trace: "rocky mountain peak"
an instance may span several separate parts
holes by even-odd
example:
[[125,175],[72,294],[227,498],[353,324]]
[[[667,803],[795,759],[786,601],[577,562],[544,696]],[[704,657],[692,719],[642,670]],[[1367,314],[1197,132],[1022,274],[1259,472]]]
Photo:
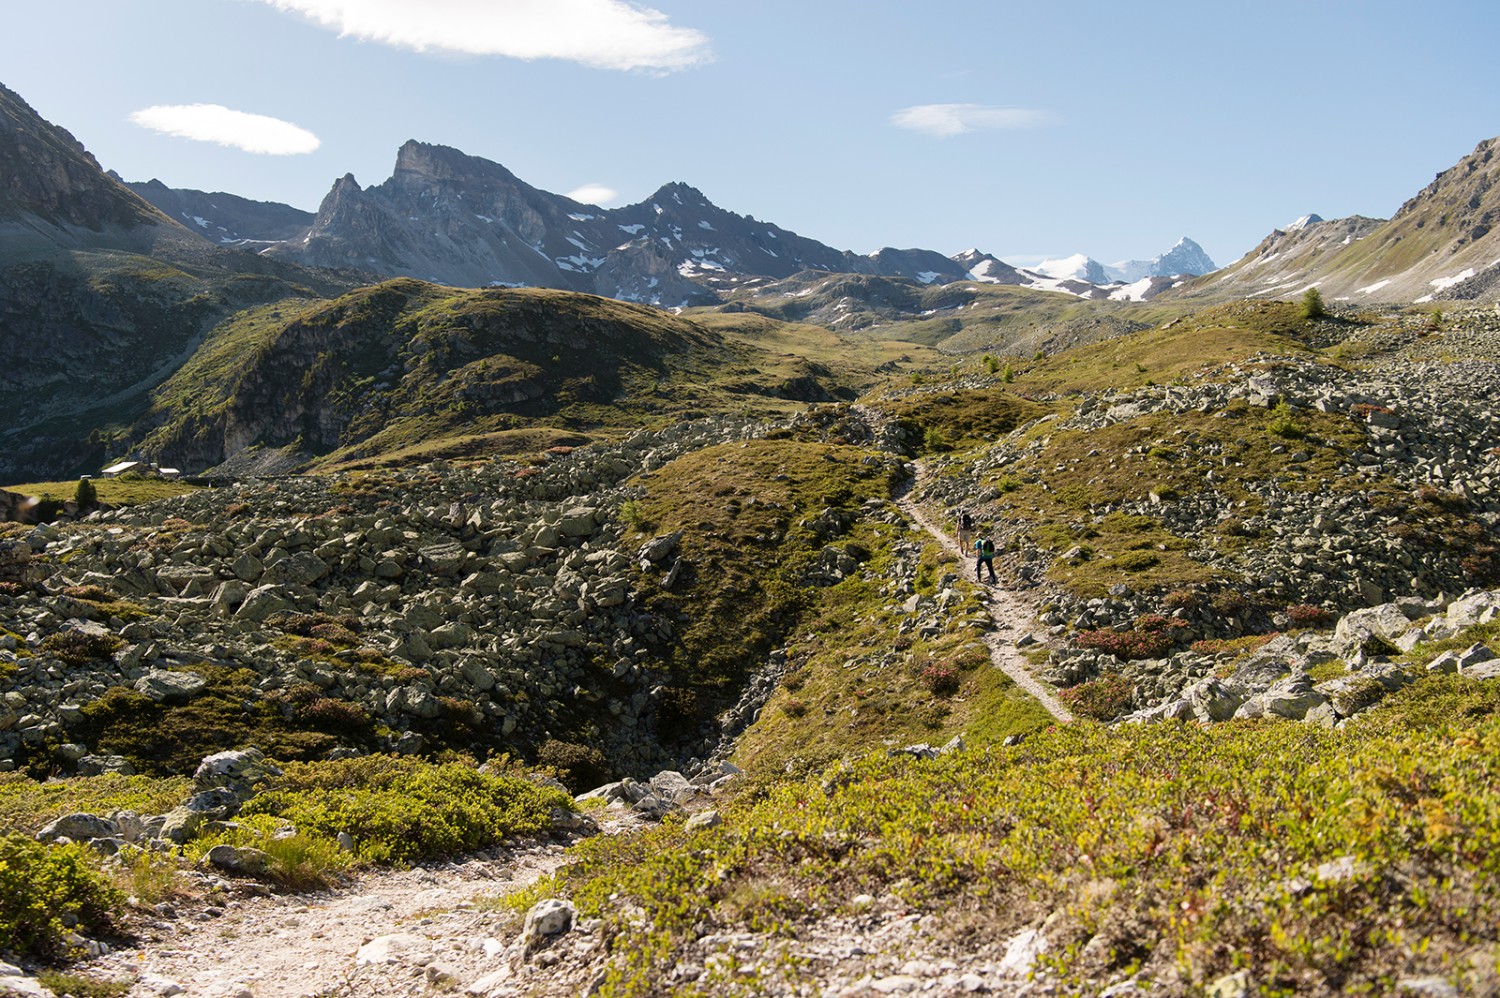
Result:
[[666,208],[670,205],[679,205],[685,208],[695,208],[704,207],[721,211],[701,191],[683,182],[674,181],[659,188],[648,200]]
[[1467,242],[1483,238],[1500,219],[1500,137],[1482,141],[1471,154],[1449,169],[1437,175],[1430,184],[1400,208],[1391,221],[1397,222],[1430,209],[1442,212],[1444,225],[1455,222],[1466,230],[1461,237]]
[[54,225],[80,226],[96,231],[109,227],[128,229],[167,222],[153,207],[104,173],[96,159],[68,132],[42,119],[19,95],[0,84],[0,176],[6,179],[0,190],[0,218],[36,218]]
[[398,151],[392,178],[392,182],[403,183],[413,180],[447,182],[463,182],[482,178],[488,180],[498,179],[510,183],[517,182],[515,176],[498,163],[471,156],[451,147],[408,140]]
[[352,173],[347,173],[336,181],[321,203],[318,212],[319,219],[336,213],[340,206],[352,200],[358,199],[363,195],[363,190]]

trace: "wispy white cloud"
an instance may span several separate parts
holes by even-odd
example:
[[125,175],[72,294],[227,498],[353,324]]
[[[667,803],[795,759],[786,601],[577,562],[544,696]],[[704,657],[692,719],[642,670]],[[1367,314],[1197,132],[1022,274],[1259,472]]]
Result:
[[1015,129],[1034,127],[1046,123],[1051,117],[1048,112],[1026,108],[969,104],[931,104],[905,108],[893,114],[890,120],[896,126],[944,138],[984,130]]
[[311,153],[321,146],[320,139],[313,133],[296,125],[276,118],[234,110],[216,104],[192,104],[188,105],[157,105],[133,112],[128,119],[134,123],[159,133],[236,148],[256,154],[287,155]]
[[606,206],[616,201],[619,196],[617,190],[598,184],[587,184],[567,193],[566,197],[583,204]]
[[298,12],[346,36],[415,50],[525,59],[557,58],[597,68],[665,72],[688,68],[711,60],[709,38],[697,30],[671,25],[664,13],[624,0],[422,0],[261,0],[281,10]]

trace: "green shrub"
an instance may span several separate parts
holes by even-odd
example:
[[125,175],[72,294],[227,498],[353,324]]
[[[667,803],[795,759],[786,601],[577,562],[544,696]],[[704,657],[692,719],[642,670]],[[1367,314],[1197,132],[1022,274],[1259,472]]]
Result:
[[137,775],[103,774],[98,776],[38,781],[20,772],[0,774],[0,829],[32,833],[62,815],[79,812],[104,814],[116,809],[126,809],[145,814],[162,813],[177,805],[190,794],[190,782],[182,777],[159,779]]
[[923,449],[930,452],[944,452],[952,450],[954,445],[952,439],[946,431],[940,427],[930,426],[924,429],[923,442]]
[[1133,700],[1133,691],[1130,683],[1118,674],[1106,673],[1097,678],[1060,691],[1059,697],[1076,715],[1100,721],[1110,721],[1124,713],[1131,707]]
[[80,512],[88,512],[98,507],[98,497],[96,488],[90,479],[84,478],[79,480],[74,496],[74,500]]
[[[721,828],[692,836],[669,824],[637,836],[601,836],[577,846],[572,863],[516,901],[566,895],[585,917],[600,917],[612,941],[601,998],[658,994],[661,977],[693,954],[706,929],[743,926],[764,897],[775,928],[848,915],[850,896],[891,892],[912,915],[954,915],[1003,937],[1054,911],[1042,964],[1059,993],[1097,994],[1106,980],[1138,973],[1141,980],[1174,979],[1173,993],[1204,994],[1216,979],[1250,965],[1256,993],[1287,995],[1391,994],[1399,977],[1430,973],[1453,980],[1472,953],[1487,961],[1496,944],[1500,891],[1500,722],[1493,714],[1500,686],[1453,678],[1420,682],[1369,710],[1369,722],[1332,732],[1287,723],[1166,724],[1108,729],[1094,724],[1065,725],[1034,733],[1018,746],[976,745],[928,761],[882,752],[836,764],[807,778],[766,781],[724,808]],[[796,952],[796,938],[768,936],[755,993],[813,993],[822,969],[779,954]],[[1436,695],[1444,702],[1433,727],[1412,724],[1406,711]]]
[[121,639],[111,634],[94,634],[72,630],[53,632],[43,639],[40,646],[43,652],[53,655],[67,664],[79,666],[107,658],[123,643]]
[[1284,612],[1293,626],[1300,627],[1315,628],[1324,627],[1332,622],[1334,615],[1331,611],[1323,607],[1309,604],[1297,604],[1285,607]]
[[1102,629],[1080,631],[1074,641],[1079,647],[1104,651],[1124,660],[1160,658],[1176,645],[1179,633],[1187,627],[1186,621],[1149,613],[1138,618],[1133,628],[1125,630]]
[[352,865],[354,857],[338,846],[336,838],[322,834],[311,834],[300,828],[289,834],[285,820],[264,814],[243,816],[230,830],[195,840],[189,854],[199,859],[215,845],[223,844],[258,849],[266,854],[269,862],[268,878],[280,885],[293,890],[313,890],[328,888]]
[[70,972],[52,971],[42,971],[37,974],[37,981],[56,995],[69,995],[73,998],[123,998],[131,991],[132,983],[129,979],[111,980],[101,980]]
[[492,776],[460,764],[405,766],[396,761],[394,773],[381,771],[377,762],[370,769],[375,778],[360,785],[348,784],[349,767],[331,767],[327,785],[320,777],[321,768],[332,765],[310,763],[296,768],[292,782],[303,789],[288,789],[284,780],[248,801],[241,813],[246,816],[267,815],[282,819],[304,834],[332,840],[342,831],[355,837],[357,857],[369,862],[402,864],[479,849],[513,836],[536,834],[550,828],[551,809],[571,802],[565,793],[510,776]]
[[949,666],[933,664],[922,671],[920,678],[923,684],[932,695],[942,698],[952,697],[959,692],[961,685],[961,680],[956,670]]
[[608,760],[600,750],[594,747],[550,739],[539,747],[537,757],[537,764],[555,769],[559,781],[575,794],[588,791],[609,782],[611,772]]
[[94,864],[92,853],[83,845],[45,845],[15,832],[0,837],[0,922],[0,951],[26,957],[54,960],[65,956],[69,922],[88,935],[112,930],[114,912],[124,904],[124,896]]
[[1265,426],[1266,431],[1272,435],[1286,439],[1298,439],[1305,435],[1305,429],[1296,417],[1296,413],[1290,404],[1283,400],[1277,404]]

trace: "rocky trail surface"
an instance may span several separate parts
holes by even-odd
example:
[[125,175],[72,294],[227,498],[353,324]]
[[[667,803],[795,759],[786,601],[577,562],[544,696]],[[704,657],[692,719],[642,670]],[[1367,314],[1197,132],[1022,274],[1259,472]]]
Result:
[[[1036,699],[1057,719],[1064,722],[1073,720],[1073,715],[1032,673],[1029,664],[1019,648],[1038,644],[1039,640],[1031,631],[1037,617],[1034,610],[1028,607],[1017,594],[1001,585],[990,585],[986,605],[996,627],[985,635],[992,662],[1023,690]],[[897,503],[905,514],[939,541],[946,550],[958,556],[961,564],[969,555],[915,502],[909,489],[897,497]],[[921,462],[916,462],[918,481],[926,471]]]
[[306,894],[274,894],[252,882],[229,882],[208,901],[161,905],[132,948],[118,950],[88,966],[92,976],[135,981],[128,994],[135,997],[182,995],[211,997],[297,998],[307,995],[412,995],[438,985],[440,990],[467,985],[505,969],[512,916],[492,904],[497,897],[521,889],[556,869],[565,860],[566,846],[555,842],[534,842],[408,870],[370,872],[337,889]]

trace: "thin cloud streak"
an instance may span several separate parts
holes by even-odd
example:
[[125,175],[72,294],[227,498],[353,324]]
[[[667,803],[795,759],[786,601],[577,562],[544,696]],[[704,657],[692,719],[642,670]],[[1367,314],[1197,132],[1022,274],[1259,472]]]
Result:
[[1051,115],[1044,111],[1026,108],[969,104],[931,104],[905,108],[892,115],[890,120],[895,126],[943,138],[985,130],[1020,129],[1040,126],[1051,120]]
[[344,36],[424,52],[441,52],[478,56],[501,56],[527,60],[551,58],[577,62],[593,68],[668,72],[690,68],[712,60],[709,38],[697,30],[671,25],[663,12],[621,0],[426,0],[420,4],[407,0],[261,0],[280,10],[298,12]]
[[608,205],[616,201],[620,195],[616,190],[600,184],[586,184],[564,195],[578,203],[600,206]]
[[269,155],[295,155],[311,153],[320,147],[322,141],[312,132],[280,119],[230,109],[221,105],[200,103],[187,105],[157,105],[133,112],[129,117],[130,122],[159,133],[239,149],[251,153]]

